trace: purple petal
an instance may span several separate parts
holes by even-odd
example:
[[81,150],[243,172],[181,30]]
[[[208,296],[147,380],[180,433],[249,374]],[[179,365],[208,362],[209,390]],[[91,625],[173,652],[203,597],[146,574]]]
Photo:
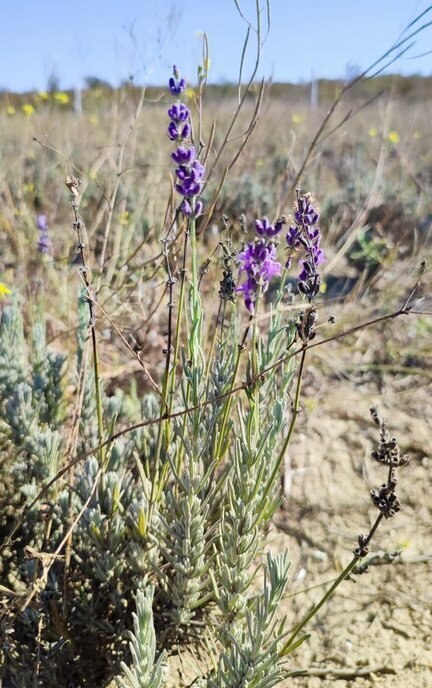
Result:
[[190,137],[191,131],[191,127],[189,124],[185,124],[183,128],[182,127],[181,136],[182,140],[187,139]]
[[202,201],[198,200],[195,205],[195,211],[194,215],[196,219],[197,218],[202,214],[203,210],[203,205]]
[[191,217],[192,213],[192,209],[187,199],[184,199],[181,205],[180,209],[183,214],[188,217]]
[[171,140],[174,141],[178,139],[178,130],[176,124],[172,121],[171,121],[168,127],[168,135]]

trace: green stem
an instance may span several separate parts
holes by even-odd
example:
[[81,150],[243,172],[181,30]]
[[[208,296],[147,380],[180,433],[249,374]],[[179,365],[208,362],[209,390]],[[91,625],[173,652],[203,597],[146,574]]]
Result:
[[279,288],[277,292],[275,303],[275,308],[277,308],[282,300],[288,272],[287,268],[284,268],[281,281]]
[[350,562],[337,578],[327,592],[323,596],[321,599],[295,627],[289,638],[280,651],[280,657],[288,653],[290,647],[301,631],[314,616],[332,596],[339,585],[344,581],[354,568],[358,561],[358,557],[354,556]]
[[261,512],[265,505],[265,501],[273,485],[282,464],[286,450],[291,440],[294,430],[300,406],[300,397],[302,381],[306,355],[306,348],[304,348],[302,352],[300,362],[293,408],[292,416],[289,428],[285,439],[265,488],[261,498]]
[[[333,595],[339,585],[347,578],[364,554],[356,554],[347,566],[341,573],[321,599],[295,627],[289,638],[280,651],[281,656],[289,652],[289,649],[300,632],[306,625]],[[363,551],[366,552],[367,548],[371,541],[383,518],[383,513],[381,512],[376,519],[367,537],[362,544]]]
[[211,364],[213,360],[213,357],[217,336],[219,319],[223,323],[225,316],[226,302],[221,299],[219,302],[218,312],[216,318],[215,325],[208,354],[204,377],[204,379],[207,383],[211,368]]
[[190,356],[193,365],[197,363],[200,345],[201,345],[201,326],[202,312],[198,284],[197,252],[196,237],[196,222],[193,216],[195,208],[195,203],[192,203],[192,217],[190,221],[189,229],[191,249],[191,309],[191,329]]
[[[254,323],[252,333],[251,365],[251,376],[254,380],[258,373],[258,355],[257,348],[258,326],[258,321],[259,309],[261,298],[261,289],[259,286],[256,296],[256,305]],[[257,435],[259,428],[259,382],[257,381],[253,386],[253,394],[254,406],[253,413],[255,432],[255,436]]]
[[[231,408],[233,397],[232,393],[235,386],[238,371],[242,352],[244,351],[246,338],[249,331],[249,324],[246,329],[241,342],[238,346],[237,355],[231,382],[230,387],[227,393],[228,395],[226,400],[222,418],[222,423],[219,432],[219,438],[215,454],[215,459],[220,461],[221,457],[222,445],[227,421]],[[253,318],[250,315],[250,320]]]

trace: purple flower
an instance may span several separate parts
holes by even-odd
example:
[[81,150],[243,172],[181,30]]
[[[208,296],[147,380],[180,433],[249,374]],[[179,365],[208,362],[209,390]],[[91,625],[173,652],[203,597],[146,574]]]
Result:
[[190,118],[190,112],[188,108],[182,103],[174,103],[168,111],[168,114],[171,120],[172,120],[177,124],[184,122]]
[[47,219],[44,214],[37,215],[36,223],[40,233],[38,243],[38,249],[39,253],[44,254],[48,254],[51,241],[50,240],[48,231],[49,227]]
[[311,199],[309,195],[299,196],[297,203],[297,209],[295,213],[295,219],[298,225],[314,225],[318,223],[319,219],[319,215],[313,207],[311,203]]
[[177,126],[175,122],[171,121],[169,124],[167,133],[170,139],[170,140],[174,141],[178,140],[178,130]]
[[244,294],[245,304],[249,311],[253,313],[258,289],[263,293],[267,291],[270,279],[275,276],[281,274],[281,267],[280,263],[276,261],[276,246],[272,243],[267,243],[264,238],[257,238],[254,243],[251,242],[247,243],[243,250],[237,257],[240,264],[240,273],[245,272],[247,277],[246,281],[236,289]]
[[48,254],[51,242],[48,233],[48,232],[43,231],[45,232],[41,232],[38,243],[38,249],[39,253],[44,254]]
[[196,155],[195,146],[190,146],[186,149],[183,147],[179,147],[176,151],[171,154],[172,159],[179,165],[184,164],[188,164],[194,160]]
[[287,243],[290,248],[298,248],[300,245],[300,231],[301,233],[300,227],[290,226],[288,231],[286,235],[286,239]]
[[185,78],[180,78],[180,74],[176,66],[174,64],[173,69],[173,76],[169,80],[169,89],[174,95],[178,95],[184,91],[186,86]]
[[[184,197],[179,209],[186,217],[195,218],[202,214],[203,204],[198,198],[202,191],[205,168],[196,158],[196,150],[194,146],[185,144],[191,135],[190,112],[185,104],[178,102],[171,105],[168,111],[170,122],[168,128],[168,135],[171,140],[182,144],[170,155],[177,166],[175,171],[176,177],[175,189]],[[185,90],[185,80],[180,77],[179,70],[174,65],[173,74],[169,81],[169,87],[171,92],[178,95]]]
[[181,183],[176,183],[175,187],[178,193],[188,198],[191,198],[195,196],[199,195],[202,189],[202,185],[194,181],[189,177]]
[[205,168],[198,160],[194,160],[190,165],[183,164],[176,168],[177,183],[176,188],[179,193],[187,197],[196,196],[201,192],[202,188],[201,181],[205,172]]
[[298,290],[311,300],[319,291],[321,280],[318,268],[325,260],[324,251],[320,248],[321,234],[320,229],[316,226],[319,220],[319,214],[312,205],[312,199],[310,194],[302,195],[298,191],[296,208],[294,213],[295,225],[289,227],[286,237],[289,253],[285,266],[287,270],[291,265],[293,257],[298,250],[302,250],[303,256],[298,262],[301,269],[298,278]]
[[46,216],[43,214],[39,214],[37,217],[37,226],[39,230],[44,231],[48,231],[48,224]]
[[255,227],[256,233],[260,236],[265,236],[270,238],[278,234],[282,229],[284,223],[283,219],[278,219],[275,225],[270,224],[269,220],[265,215],[261,220],[257,219],[255,222]]
[[187,122],[180,130],[176,122],[171,121],[168,127],[168,135],[171,141],[183,141],[189,138],[191,131],[191,127]]
[[180,208],[182,213],[186,216],[195,218],[199,217],[202,213],[203,205],[202,201],[198,200],[195,204],[194,211],[192,208],[188,200],[185,198],[182,203]]

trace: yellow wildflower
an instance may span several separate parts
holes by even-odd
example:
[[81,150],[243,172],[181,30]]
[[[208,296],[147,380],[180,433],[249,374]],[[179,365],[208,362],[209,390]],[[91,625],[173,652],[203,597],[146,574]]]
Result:
[[371,138],[375,138],[378,134],[378,132],[377,128],[373,127],[369,129],[369,135]]
[[130,218],[129,213],[126,209],[125,211],[120,214],[119,217],[119,223],[124,226],[128,224]]
[[6,108],[6,113],[9,117],[10,116],[14,115],[16,111],[14,106],[10,105],[9,104]]
[[395,131],[393,131],[393,130],[389,132],[388,137],[389,141],[390,141],[394,144],[395,144],[399,143],[400,139],[400,138],[399,134]]
[[12,292],[4,283],[0,282],[0,298],[4,298],[3,297],[11,294]]
[[291,119],[293,124],[299,124],[303,122],[304,120],[304,116],[298,113],[294,113],[293,115],[292,113]]
[[24,103],[26,104],[23,104],[22,109],[23,113],[27,116],[31,116],[35,113],[35,109],[33,105],[28,103]]
[[55,92],[54,95],[54,99],[60,104],[67,104],[70,102],[70,98],[68,94],[64,92]]

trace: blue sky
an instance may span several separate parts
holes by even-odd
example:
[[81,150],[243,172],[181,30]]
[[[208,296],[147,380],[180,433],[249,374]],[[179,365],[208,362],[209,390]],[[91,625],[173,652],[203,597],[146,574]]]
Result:
[[[79,85],[85,76],[98,76],[115,85],[134,74],[138,83],[165,83],[174,61],[190,81],[194,80],[201,53],[200,33],[206,31],[209,40],[211,63],[209,82],[236,81],[246,28],[232,0],[98,0],[5,0],[2,7],[0,57],[3,68],[0,78],[0,87],[13,91],[43,90],[51,73],[57,73],[62,89]],[[417,0],[271,0],[271,29],[263,49],[259,75],[279,81],[308,81],[311,76],[333,78],[345,76],[349,64],[365,68],[393,44],[407,24],[428,7],[428,2]],[[432,50],[432,26],[423,32],[407,56],[401,58],[393,69],[402,73],[432,74],[432,53],[423,57],[415,56]],[[243,12],[254,22],[255,0],[238,0]],[[422,21],[432,21],[432,11]],[[247,62],[249,66],[254,56],[250,53]]]

